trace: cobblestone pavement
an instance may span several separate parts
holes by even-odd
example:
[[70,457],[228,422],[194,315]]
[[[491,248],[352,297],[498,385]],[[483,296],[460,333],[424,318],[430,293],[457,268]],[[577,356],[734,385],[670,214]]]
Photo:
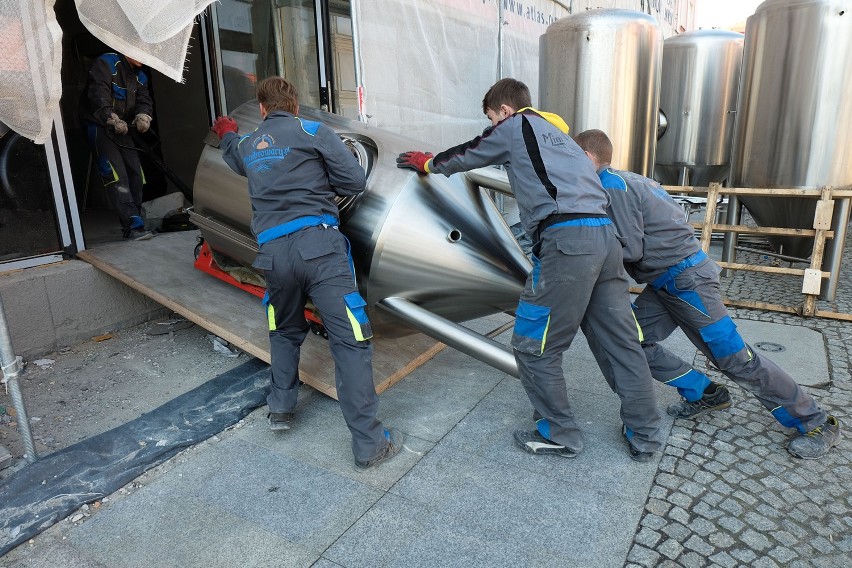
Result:
[[[841,421],[846,437],[822,460],[799,460],[786,453],[786,444],[796,434],[780,426],[755,398],[710,367],[706,358],[699,352],[693,364],[730,388],[735,403],[731,409],[675,421],[628,558],[627,566],[820,567],[852,567],[852,495],[848,488],[852,481],[852,420],[848,410],[852,404],[852,381],[849,344],[852,339],[852,322],[742,309],[731,310],[732,317],[807,327],[823,334],[829,361],[830,383],[827,388],[808,388],[820,404]],[[741,272],[721,281],[725,297],[791,305],[802,302],[800,278]],[[835,302],[817,302],[820,309],[849,313],[852,308],[852,253],[848,245],[844,254],[843,273]],[[753,253],[739,254],[738,262],[772,262]]]

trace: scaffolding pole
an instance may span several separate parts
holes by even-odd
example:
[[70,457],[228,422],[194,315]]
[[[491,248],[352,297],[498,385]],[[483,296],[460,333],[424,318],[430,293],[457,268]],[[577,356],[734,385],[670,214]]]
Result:
[[2,300],[0,297],[0,369],[3,373],[2,383],[6,388],[11,398],[17,417],[18,429],[22,437],[25,451],[25,460],[29,463],[35,462],[37,457],[28,418],[18,380],[23,367],[21,358],[14,355],[13,347]]

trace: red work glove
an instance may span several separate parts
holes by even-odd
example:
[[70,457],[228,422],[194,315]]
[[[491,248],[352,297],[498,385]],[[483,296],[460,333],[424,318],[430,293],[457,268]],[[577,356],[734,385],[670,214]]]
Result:
[[421,173],[430,173],[428,167],[428,163],[434,155],[431,153],[425,153],[417,151],[409,151],[409,152],[400,153],[396,161],[398,168],[403,168],[412,169]]
[[216,118],[212,127],[211,130],[216,133],[219,138],[222,139],[226,133],[231,132],[238,133],[238,127],[237,123],[233,118],[226,116],[221,116]]

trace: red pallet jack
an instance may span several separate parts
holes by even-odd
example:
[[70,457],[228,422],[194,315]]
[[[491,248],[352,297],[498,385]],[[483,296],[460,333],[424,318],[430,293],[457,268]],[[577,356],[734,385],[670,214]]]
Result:
[[[238,281],[220,267],[216,262],[209,246],[203,238],[199,238],[199,242],[195,250],[195,258],[194,267],[223,281],[262,299],[264,298],[266,291],[264,287]],[[327,332],[319,315],[311,303],[305,306],[304,315],[308,323],[311,332],[328,340]]]

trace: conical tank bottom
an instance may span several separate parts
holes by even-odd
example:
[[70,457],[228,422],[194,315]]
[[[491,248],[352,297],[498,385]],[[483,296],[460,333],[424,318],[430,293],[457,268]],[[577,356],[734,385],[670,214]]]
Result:
[[[768,227],[780,227],[806,229],[812,229],[816,207],[816,200],[804,198],[774,198],[749,196],[739,198],[759,226]],[[768,239],[774,250],[780,254],[803,258],[807,258],[811,255],[814,243],[813,238],[803,237],[783,237],[773,236]]]
[[[402,297],[426,310],[454,322],[460,322],[502,311],[514,311],[531,266],[500,214],[485,191],[458,176],[448,179],[440,175],[420,176],[412,174],[392,204],[377,236],[368,278],[363,288],[370,306],[387,297]],[[397,321],[388,327],[384,325],[387,314],[376,311],[370,314],[376,328],[384,335],[403,333]]]

